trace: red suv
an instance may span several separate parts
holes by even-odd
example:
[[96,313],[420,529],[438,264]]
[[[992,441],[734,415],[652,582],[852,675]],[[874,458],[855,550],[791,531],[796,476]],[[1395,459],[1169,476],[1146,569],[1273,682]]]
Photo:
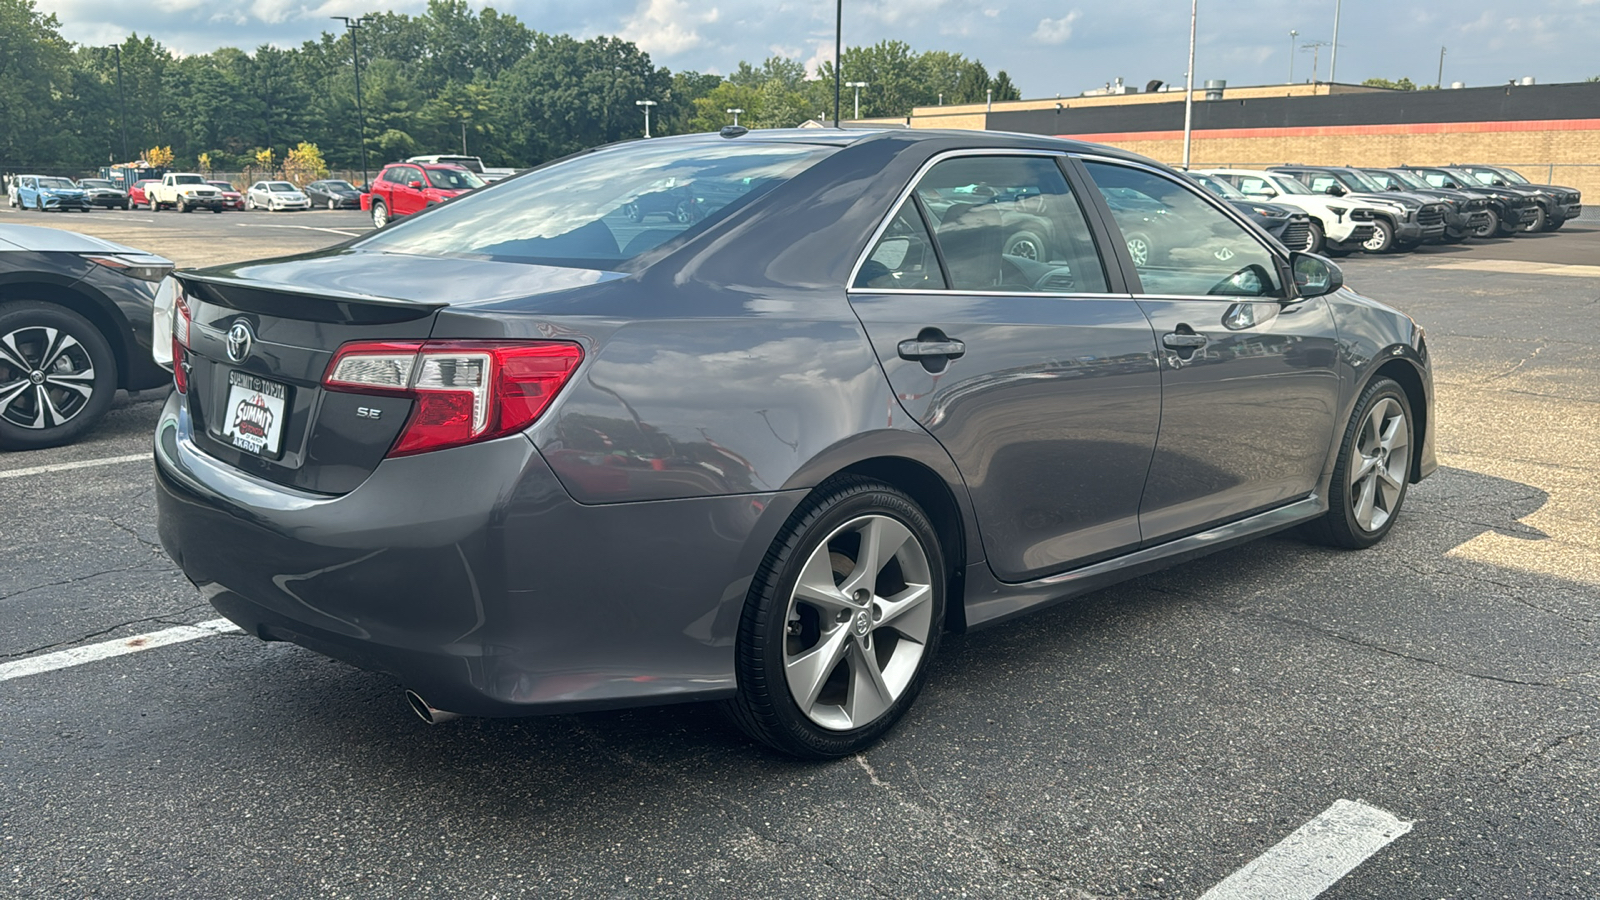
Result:
[[459,166],[404,163],[387,165],[362,196],[362,209],[370,211],[374,227],[381,228],[392,219],[410,215],[482,186],[486,183],[472,172]]

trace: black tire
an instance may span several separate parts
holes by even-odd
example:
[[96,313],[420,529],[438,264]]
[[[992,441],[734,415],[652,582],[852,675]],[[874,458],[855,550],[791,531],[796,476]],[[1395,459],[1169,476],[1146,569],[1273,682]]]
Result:
[[1503,218],[1498,221],[1496,235],[1503,237],[1509,237],[1515,235],[1524,228],[1520,223],[1510,223]]
[[219,214],[223,211],[223,207],[219,206],[212,206],[211,211],[215,214]]
[[1547,233],[1554,232],[1560,229],[1566,222],[1566,218],[1558,218],[1551,216],[1546,223],[1542,230]]
[[177,210],[181,213],[189,213],[193,211],[192,206],[187,201],[180,199],[177,203]]
[[1379,217],[1373,219],[1374,234],[1362,243],[1362,249],[1368,253],[1386,253],[1395,250],[1395,230],[1393,225],[1386,219]]
[[[0,342],[8,336],[24,350],[22,362],[35,364],[46,361],[48,329],[55,329],[56,368],[49,373],[66,380],[64,376],[77,375],[71,381],[83,385],[90,393],[84,398],[79,391],[44,382],[46,397],[42,404],[37,389],[26,391],[0,406],[0,449],[25,450],[61,445],[78,439],[103,417],[112,405],[117,387],[116,359],[106,338],[87,319],[68,309],[51,303],[23,300],[0,304]],[[28,379],[32,373],[20,371],[8,347],[0,356],[0,384],[14,383],[19,378]],[[87,373],[88,381],[79,380]]]
[[380,229],[386,226],[390,220],[389,214],[385,202],[375,199],[371,201],[371,218],[375,229]]
[[[748,594],[741,621],[736,653],[737,695],[723,706],[737,725],[751,737],[785,753],[811,759],[837,758],[859,752],[881,738],[909,709],[925,681],[942,632],[947,571],[936,533],[923,510],[906,495],[887,485],[857,476],[844,476],[821,485],[794,512],[763,559]],[[931,604],[928,631],[915,667],[896,698],[871,720],[852,728],[826,728],[814,721],[793,698],[783,660],[790,641],[801,642],[801,617],[791,617],[791,600],[803,568],[815,553],[840,554],[835,544],[822,545],[865,517],[887,519],[907,530],[925,558]],[[835,626],[871,641],[880,632],[860,614]],[[883,637],[869,651],[876,659],[885,649],[896,654],[901,642]],[[839,662],[828,667],[830,685],[850,664],[844,651]],[[844,634],[841,647],[853,640]],[[820,694],[813,707],[822,705]],[[881,581],[872,590],[883,590]]]
[[1473,230],[1472,235],[1477,238],[1489,238],[1499,235],[1501,219],[1499,213],[1493,209],[1488,209],[1489,221],[1479,226]]
[[1525,226],[1524,230],[1531,233],[1543,232],[1547,230],[1549,217],[1544,207],[1535,205],[1535,218]]
[[1304,249],[1308,252],[1323,254],[1325,248],[1326,238],[1325,230],[1320,222],[1316,220],[1312,220],[1309,225],[1306,245]]
[[1007,240],[1003,250],[1004,254],[1041,262],[1047,262],[1046,256],[1045,243],[1041,237],[1032,231],[1023,230],[1012,234]]
[[[1378,543],[1392,528],[1400,512],[1408,489],[1416,445],[1415,419],[1407,396],[1398,383],[1386,377],[1377,377],[1363,391],[1342,437],[1339,454],[1329,487],[1330,508],[1322,517],[1304,526],[1304,534],[1315,542],[1348,549],[1362,549]],[[1361,445],[1370,438],[1363,434],[1366,423],[1380,405],[1396,409],[1403,415],[1406,455],[1400,466],[1404,471],[1397,475],[1398,487],[1393,495],[1383,503],[1387,513],[1381,522],[1369,527],[1360,521],[1360,486],[1351,483],[1352,466],[1361,466],[1366,460]],[[1382,455],[1386,465],[1392,458],[1392,452]]]
[[130,208],[130,203],[125,201],[118,206],[123,211],[128,211]]

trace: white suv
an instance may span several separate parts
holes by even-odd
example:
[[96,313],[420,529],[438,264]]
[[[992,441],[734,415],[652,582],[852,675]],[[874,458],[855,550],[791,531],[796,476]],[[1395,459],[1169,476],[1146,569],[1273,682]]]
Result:
[[1291,176],[1280,173],[1251,169],[1218,168],[1195,170],[1229,183],[1251,198],[1264,200],[1301,209],[1311,216],[1311,232],[1307,246],[1310,251],[1341,255],[1360,250],[1375,231],[1374,220],[1379,215],[1390,215],[1391,211],[1345,197],[1318,194]]

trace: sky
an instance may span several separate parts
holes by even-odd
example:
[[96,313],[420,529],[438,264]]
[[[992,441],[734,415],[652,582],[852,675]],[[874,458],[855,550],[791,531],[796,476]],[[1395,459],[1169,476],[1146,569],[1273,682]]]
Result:
[[[901,39],[917,50],[949,50],[981,61],[993,72],[1004,68],[1026,98],[1076,95],[1119,78],[1141,87],[1154,78],[1181,85],[1186,62],[1190,5],[1182,0],[1123,0],[1090,4],[980,0],[845,0],[843,33],[846,45]],[[1413,2],[1342,0],[1336,76],[1343,83],[1379,77],[1431,84],[1439,77],[1440,46],[1444,46],[1444,81],[1482,87],[1532,75],[1539,83],[1578,81],[1600,74],[1600,0],[1465,0]],[[742,60],[757,62],[776,54],[814,65],[833,56],[834,3],[824,0],[496,0],[489,4],[540,31],[587,37],[610,33],[632,40],[672,71],[730,72]],[[381,10],[419,14],[423,0],[44,0],[38,8],[57,13],[65,38],[84,44],[111,44],[135,30],[183,53],[204,53],[220,47],[295,46],[339,25],[327,17]],[[1235,86],[1285,83],[1292,72],[1295,81],[1329,77],[1329,49],[1303,46],[1333,39],[1336,0],[1200,0],[1195,80],[1222,79]]]

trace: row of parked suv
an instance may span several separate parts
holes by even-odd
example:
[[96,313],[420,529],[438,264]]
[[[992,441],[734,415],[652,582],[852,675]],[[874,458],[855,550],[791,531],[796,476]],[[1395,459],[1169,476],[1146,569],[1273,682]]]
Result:
[[1511,168],[1481,165],[1366,167],[1285,165],[1261,169],[1222,168],[1193,170],[1189,175],[1209,190],[1227,200],[1288,247],[1337,255],[1358,251],[1379,253],[1409,250],[1425,243],[1456,243],[1475,238],[1506,237],[1522,232],[1552,232],[1581,213],[1581,193],[1573,188],[1533,183]]

